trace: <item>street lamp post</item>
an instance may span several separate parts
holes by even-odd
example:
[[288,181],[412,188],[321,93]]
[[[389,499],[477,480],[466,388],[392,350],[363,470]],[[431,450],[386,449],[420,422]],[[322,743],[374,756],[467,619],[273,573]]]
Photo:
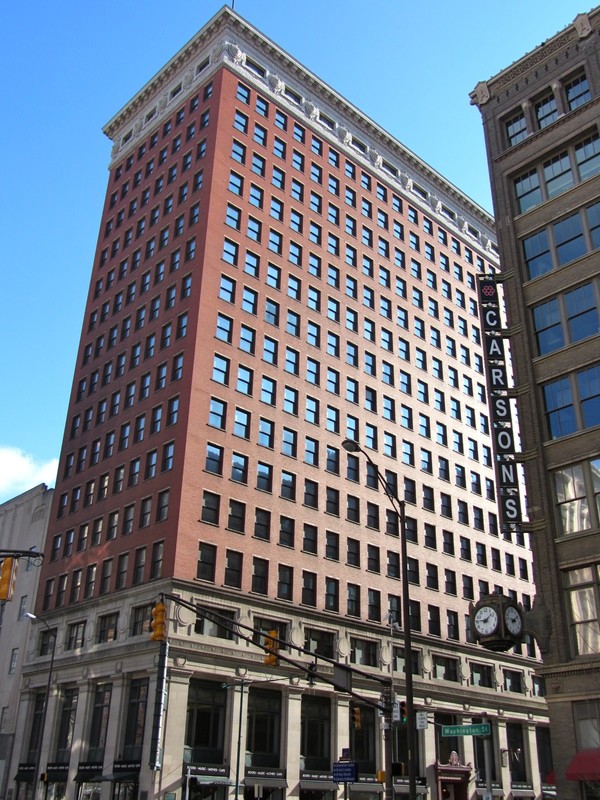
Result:
[[[392,707],[391,730],[394,731],[394,710],[396,706],[395,699],[394,672],[394,633],[401,629],[399,623],[394,620],[392,612],[388,611],[388,622],[390,629],[390,690]],[[392,763],[398,760],[397,755],[397,739],[393,735],[392,740]]]
[[43,705],[39,735],[37,746],[36,759],[33,780],[33,800],[36,800],[39,788],[41,764],[43,741],[52,680],[56,646],[56,633],[43,618],[41,619],[31,612],[25,612],[24,616],[32,620],[36,620],[42,623],[48,631],[52,639],[51,656],[47,680],[46,692]]
[[[376,464],[356,440],[345,439],[341,444],[348,453],[361,453],[374,470],[379,483],[399,519],[400,525],[402,600],[402,613],[404,633],[404,661],[406,704],[406,726],[408,749],[408,758],[409,800],[416,800],[416,724],[414,712],[414,695],[412,665],[412,637],[410,613],[410,598],[408,582],[408,566],[406,532],[405,501],[400,499],[395,491],[390,487]],[[386,758],[386,796],[388,800],[393,799],[393,779],[391,774],[392,748],[386,744],[385,752]],[[390,737],[392,729],[390,721]],[[393,702],[392,696],[389,702]]]

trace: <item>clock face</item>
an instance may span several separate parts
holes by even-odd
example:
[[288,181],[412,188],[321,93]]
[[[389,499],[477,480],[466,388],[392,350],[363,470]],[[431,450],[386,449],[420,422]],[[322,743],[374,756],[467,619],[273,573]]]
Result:
[[482,606],[477,611],[474,618],[474,623],[476,630],[480,635],[485,636],[492,635],[497,629],[499,620],[496,610],[490,606]]
[[506,608],[504,616],[505,618],[505,623],[508,630],[513,636],[520,636],[523,626],[522,618],[518,609],[512,605]]

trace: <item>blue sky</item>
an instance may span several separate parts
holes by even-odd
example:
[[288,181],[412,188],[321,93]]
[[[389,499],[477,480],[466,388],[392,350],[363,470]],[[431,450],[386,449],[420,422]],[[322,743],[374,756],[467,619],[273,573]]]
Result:
[[[10,4],[4,10],[0,35],[4,120],[0,133],[2,155],[0,307],[0,503],[42,481],[53,485],[62,438],[70,387],[106,185],[110,143],[100,129],[167,60],[224,4],[218,0],[178,0],[133,0],[83,4],[69,0]],[[492,210],[480,114],[469,102],[468,91],[571,23],[577,14],[589,9],[575,0],[462,0],[456,4],[433,0],[423,4],[399,0],[329,0],[236,0],[234,9],[488,210]]]

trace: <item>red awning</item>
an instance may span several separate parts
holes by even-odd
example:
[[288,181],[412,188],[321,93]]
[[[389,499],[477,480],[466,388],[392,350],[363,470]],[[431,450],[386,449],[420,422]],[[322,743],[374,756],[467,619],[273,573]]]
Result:
[[566,773],[567,779],[575,781],[582,780],[600,780],[600,748],[579,751],[574,757],[568,767]]

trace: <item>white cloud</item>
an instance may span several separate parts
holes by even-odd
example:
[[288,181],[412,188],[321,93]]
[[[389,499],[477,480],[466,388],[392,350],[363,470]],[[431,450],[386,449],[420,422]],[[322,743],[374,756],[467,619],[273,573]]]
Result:
[[41,483],[45,483],[52,488],[55,483],[58,464],[58,459],[52,459],[47,462],[39,462],[35,457],[24,452],[18,448],[0,445],[0,503],[5,502]]

